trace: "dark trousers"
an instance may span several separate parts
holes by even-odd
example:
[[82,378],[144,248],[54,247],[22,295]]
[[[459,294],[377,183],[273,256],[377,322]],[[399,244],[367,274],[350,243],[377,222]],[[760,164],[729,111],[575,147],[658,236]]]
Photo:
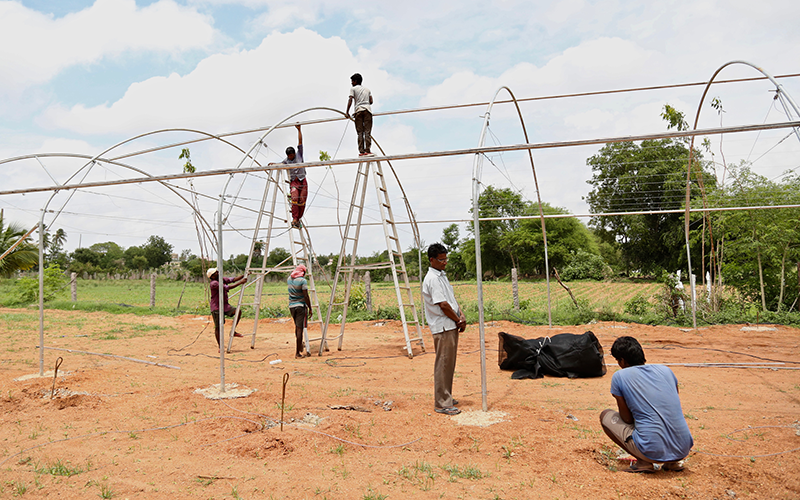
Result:
[[[215,336],[219,347],[221,345],[220,340],[220,335],[219,322],[220,318],[219,315],[219,311],[212,311],[211,314],[215,329]],[[230,317],[234,317],[237,311],[233,308],[225,312],[224,316]],[[236,320],[237,324],[241,318],[241,311],[239,311],[239,314]]]
[[296,355],[302,355],[304,351],[303,340],[304,327],[306,325],[307,309],[304,305],[300,307],[294,307],[290,308],[290,312],[295,324],[296,348]]
[[291,198],[292,202],[291,211],[293,219],[298,220],[303,216],[305,208],[308,192],[308,185],[306,179],[301,180],[293,179],[290,183]]
[[372,114],[368,111],[360,111],[354,115],[354,119],[358,140],[358,145],[359,153],[367,153],[371,152],[371,144]]

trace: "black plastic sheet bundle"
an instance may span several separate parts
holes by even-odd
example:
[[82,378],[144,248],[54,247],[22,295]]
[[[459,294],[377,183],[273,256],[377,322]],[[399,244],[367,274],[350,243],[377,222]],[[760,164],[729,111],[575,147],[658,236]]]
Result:
[[579,378],[601,377],[607,373],[603,349],[593,332],[588,331],[583,334],[562,333],[549,337],[542,337],[534,339],[527,339],[499,331],[498,363],[501,370],[513,370],[512,379],[541,378],[545,375],[558,377]]

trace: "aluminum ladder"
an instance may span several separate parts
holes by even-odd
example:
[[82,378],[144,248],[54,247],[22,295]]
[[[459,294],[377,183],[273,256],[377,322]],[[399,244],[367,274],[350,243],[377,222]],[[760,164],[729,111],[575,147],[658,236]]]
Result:
[[[363,160],[359,164],[343,236],[335,277],[332,284],[331,295],[325,321],[322,327],[322,341],[320,347],[320,355],[328,340],[338,340],[338,351],[342,348],[348,308],[354,275],[357,270],[391,269],[392,276],[405,339],[405,348],[409,358],[413,358],[412,342],[418,343],[422,351],[426,351],[421,328],[404,260],[385,179],[380,161],[370,160]],[[356,265],[356,257],[361,228],[370,170],[372,171],[385,238],[388,257],[387,261],[362,265]],[[328,336],[332,312],[337,305],[342,307],[340,331],[338,336],[332,338]],[[337,301],[336,293],[341,278],[345,287],[341,300]],[[415,334],[414,339],[410,336],[409,325],[413,326]],[[349,264],[344,263],[350,254]]]
[[[290,273],[300,263],[308,268],[305,276],[308,282],[308,290],[312,305],[313,316],[304,329],[304,340],[306,352],[310,353],[310,342],[323,338],[308,339],[308,326],[315,324],[322,326],[320,305],[315,285],[313,269],[316,260],[310,242],[310,236],[305,226],[299,229],[290,227],[291,216],[289,190],[284,188],[282,184],[289,184],[288,171],[283,169],[271,169],[266,171],[267,179],[260,207],[257,216],[245,271],[247,282],[239,294],[237,313],[228,335],[227,353],[231,350],[239,311],[246,307],[252,307],[255,316],[251,340],[251,349],[255,349],[255,342],[260,314],[264,282],[267,275],[271,273]],[[282,236],[288,234],[290,256],[274,266],[269,266],[267,262],[273,238]],[[262,255],[255,263],[253,257],[258,242],[262,242]],[[276,215],[276,211],[279,197],[283,199],[284,213],[282,217]],[[262,239],[262,231],[266,231]]]

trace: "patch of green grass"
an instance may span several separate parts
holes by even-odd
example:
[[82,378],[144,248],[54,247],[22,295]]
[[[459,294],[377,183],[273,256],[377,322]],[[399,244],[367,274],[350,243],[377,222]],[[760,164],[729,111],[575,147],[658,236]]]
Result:
[[398,471],[398,475],[416,484],[421,490],[426,491],[430,490],[433,487],[435,480],[438,476],[432,466],[428,463],[424,461],[418,461],[413,464],[414,465],[401,467]]
[[368,488],[367,492],[363,495],[362,500],[384,500],[388,498],[388,495],[386,495],[375,492],[370,488]]
[[11,481],[6,483],[7,485],[11,487],[12,495],[16,497],[24,495],[27,491],[27,485],[20,481]]
[[450,480],[452,482],[459,478],[474,480],[480,479],[488,475],[481,471],[477,467],[471,466],[464,466],[463,468],[453,464],[447,464],[440,467],[449,474]]
[[110,499],[114,497],[114,493],[107,484],[104,484],[100,486],[100,491],[99,496],[104,499]]
[[79,467],[71,467],[69,462],[64,463],[60,459],[51,464],[49,463],[40,467],[38,465],[33,469],[40,474],[48,474],[54,476],[62,476],[69,477],[80,474],[85,471]]
[[293,410],[294,406],[293,404],[276,403],[276,407],[278,410],[289,411]]
[[337,455],[341,456],[345,453],[345,448],[343,444],[340,444],[330,449],[330,452]]

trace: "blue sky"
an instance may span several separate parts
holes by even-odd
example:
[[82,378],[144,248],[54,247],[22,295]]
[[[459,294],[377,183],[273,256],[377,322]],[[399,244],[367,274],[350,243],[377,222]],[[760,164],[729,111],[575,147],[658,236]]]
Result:
[[[0,1],[0,158],[51,152],[95,154],[131,137],[174,126],[216,134],[271,125],[300,110],[316,106],[345,109],[350,74],[361,71],[375,98],[375,112],[448,104],[488,101],[502,84],[521,98],[577,92],[704,81],[721,65],[732,60],[748,60],[774,75],[798,73],[800,3],[781,1],[623,1],[375,2],[239,0],[63,1]],[[146,185],[98,189],[74,195],[54,226],[68,231],[67,249],[111,240],[126,246],[142,244],[151,233],[163,236],[179,250],[199,248],[191,212],[163,188]],[[693,87],[608,96],[539,101],[522,105],[532,143],[660,132],[666,127],[658,114],[667,102],[693,117],[703,88]],[[484,108],[377,117],[373,134],[389,154],[469,148],[477,144]],[[472,157],[397,162],[396,168],[418,219],[432,221],[469,218]],[[585,214],[590,172],[585,160],[598,150],[597,146],[537,152],[535,157],[543,201]],[[732,163],[757,160],[753,168],[770,178],[800,165],[798,141],[780,131],[726,137],[722,150],[715,137],[713,160]],[[768,82],[715,87],[709,95],[722,98],[726,110],[721,118],[706,105],[701,115],[700,127],[784,121],[786,117],[774,105]],[[334,224],[344,218],[352,189],[353,167],[309,171],[311,199],[306,218],[308,224]],[[48,185],[63,181],[84,164],[79,160],[42,159],[47,172],[34,160],[0,165],[0,183],[6,189]],[[344,159],[357,155],[353,126],[335,122],[304,127],[306,159],[315,159],[321,149]],[[483,182],[519,190],[528,200],[536,197],[526,154],[493,155]],[[32,226],[49,195],[0,196],[6,218]],[[194,163],[200,169],[232,168],[242,155],[228,147],[205,143],[191,146]],[[509,105],[495,108],[488,145],[524,142]],[[249,212],[233,210],[223,253],[245,253],[254,220]],[[180,172],[178,149],[127,159],[129,164],[155,175]],[[194,137],[190,132],[149,136],[114,151],[135,151]],[[242,206],[260,198],[264,177],[233,179]],[[279,161],[284,147],[295,143],[294,129],[277,131],[268,138],[268,161]],[[340,241],[336,229],[311,231],[319,253],[338,252]],[[364,233],[359,254],[382,250],[384,236]],[[195,180],[197,190],[216,198],[224,179]],[[131,175],[119,169],[98,166],[86,179],[108,179]],[[421,229],[426,244],[438,240],[445,224],[424,224]],[[751,68],[733,67],[722,72],[721,78],[759,76]],[[788,93],[800,101],[800,78],[781,80]],[[232,141],[247,150],[259,137],[253,134]],[[202,201],[203,216],[212,219],[216,203]],[[392,190],[396,213],[403,212],[398,189]],[[67,195],[58,194],[50,208],[61,207]],[[309,119],[333,116],[330,112],[304,114]],[[412,243],[409,231],[402,232],[405,248]]]

